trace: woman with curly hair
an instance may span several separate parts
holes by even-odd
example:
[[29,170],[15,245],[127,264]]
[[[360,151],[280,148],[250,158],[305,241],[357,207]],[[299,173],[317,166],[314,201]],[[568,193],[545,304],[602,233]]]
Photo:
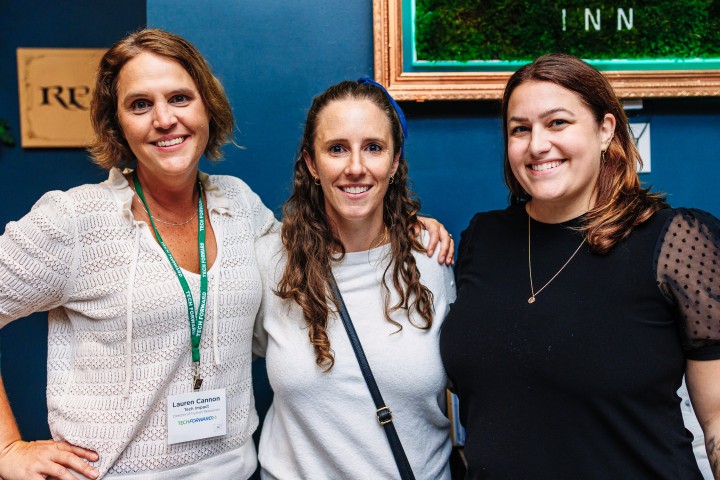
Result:
[[468,478],[641,479],[702,479],[692,451],[692,437],[684,427],[677,392],[686,373],[688,389],[705,434],[709,457],[716,479],[720,476],[720,222],[709,213],[691,209],[669,208],[663,196],[642,187],[637,172],[639,158],[623,108],[605,77],[591,65],[567,54],[544,55],[511,75],[502,102],[506,181],[512,204],[504,210],[478,213],[463,233],[456,270],[457,300],[443,327],[441,350],[446,369],[460,400],[461,419],[466,428],[465,454],[468,461]]
[[[254,250],[255,239],[280,227],[273,214],[243,181],[231,176],[206,174],[198,170],[201,157],[220,160],[223,146],[233,139],[234,118],[225,92],[200,52],[184,38],[159,29],[143,29],[120,40],[107,51],[100,63],[90,111],[96,137],[90,149],[94,162],[110,171],[106,182],[45,194],[26,217],[9,224],[0,239],[0,327],[32,312],[49,310],[47,416],[54,440],[30,442],[22,441],[0,379],[0,477],[7,480],[49,477],[72,480],[75,472],[89,478],[207,478],[209,471],[215,479],[250,478],[257,466],[252,434],[258,424],[251,379],[251,339],[262,287]],[[193,420],[211,417],[202,409],[182,408],[208,398],[219,399],[218,416],[208,429]],[[437,253],[450,262],[451,241],[446,240]],[[442,237],[447,234],[434,221],[424,222]]]
[[449,478],[449,422],[444,413],[446,377],[439,357],[438,338],[441,324],[455,295],[451,269],[426,256],[427,235],[418,235],[414,227],[420,206],[408,186],[408,166],[403,154],[405,123],[401,110],[383,88],[368,79],[340,82],[315,98],[308,113],[303,139],[295,162],[293,191],[285,205],[282,232],[267,236],[256,243],[257,256],[263,273],[264,293],[256,334],[255,354],[266,356],[269,379],[275,396],[263,426],[259,456],[263,478],[396,478],[398,469],[381,424],[375,418],[375,408],[338,311],[343,300],[385,402],[392,411],[392,420],[412,470],[427,478]]

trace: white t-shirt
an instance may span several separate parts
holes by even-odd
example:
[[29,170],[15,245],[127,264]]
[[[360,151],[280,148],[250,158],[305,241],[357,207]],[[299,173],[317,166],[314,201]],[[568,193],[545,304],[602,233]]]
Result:
[[[263,300],[255,331],[254,353],[266,357],[269,380],[274,392],[274,399],[263,425],[259,449],[263,479],[330,479],[351,478],[386,479],[400,477],[383,428],[376,419],[375,407],[340,319],[333,314],[329,320],[328,334],[335,360],[333,369],[326,373],[317,365],[300,307],[293,302],[280,299],[273,292],[284,269],[285,258],[279,234],[269,234],[256,243],[257,256],[263,279]],[[386,245],[369,251],[349,253],[332,269],[383,398],[393,414],[394,423],[406,454],[417,478],[449,478],[448,458],[451,450],[445,391],[447,379],[439,354],[438,339],[442,322],[455,295],[452,270],[422,253],[414,253],[423,284],[433,292],[435,315],[430,330],[419,329],[410,323],[404,310],[394,312],[391,317],[403,327],[401,331],[384,317],[384,304],[381,279],[390,257],[390,246]],[[416,324],[424,325],[420,316],[412,316]]]

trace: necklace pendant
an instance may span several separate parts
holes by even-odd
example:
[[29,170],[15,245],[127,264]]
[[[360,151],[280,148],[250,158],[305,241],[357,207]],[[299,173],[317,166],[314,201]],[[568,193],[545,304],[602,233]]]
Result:
[[536,299],[535,298],[534,296],[530,296],[532,297],[528,298],[528,303],[530,304],[534,303]]

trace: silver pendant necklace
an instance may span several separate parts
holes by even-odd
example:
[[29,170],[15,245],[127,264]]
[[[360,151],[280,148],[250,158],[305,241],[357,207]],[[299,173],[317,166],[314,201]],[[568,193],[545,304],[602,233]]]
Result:
[[528,213],[528,264],[530,284],[531,291],[531,295],[528,299],[528,303],[531,304],[535,302],[537,295],[545,289],[563,270],[572,260],[574,258],[586,241],[584,237],[580,244],[568,259],[562,266],[537,292],[534,290],[532,272],[531,249],[531,218]]

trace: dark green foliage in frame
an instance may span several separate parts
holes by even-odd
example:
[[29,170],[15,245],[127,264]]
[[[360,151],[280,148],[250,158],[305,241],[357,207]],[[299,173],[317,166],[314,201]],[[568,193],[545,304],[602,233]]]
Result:
[[[598,1],[572,1],[559,2],[536,0],[416,0],[416,48],[418,61],[531,60],[543,54],[553,52],[565,52],[587,59],[626,59],[630,60],[661,59],[720,58],[720,0],[663,0],[650,2]],[[632,12],[631,28],[628,28],[631,8]],[[600,30],[596,29],[599,11]]]

